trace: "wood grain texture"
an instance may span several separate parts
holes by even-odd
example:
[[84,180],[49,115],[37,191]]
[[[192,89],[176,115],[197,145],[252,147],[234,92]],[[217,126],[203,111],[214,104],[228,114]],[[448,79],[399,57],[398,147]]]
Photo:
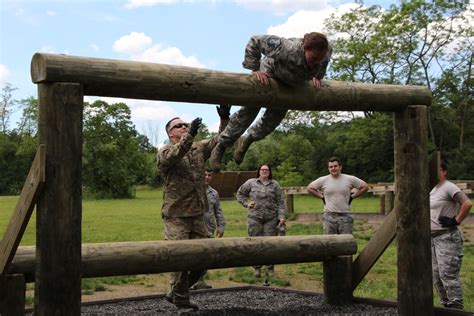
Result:
[[38,133],[40,143],[46,144],[46,181],[37,205],[36,250],[35,315],[80,315],[81,287],[81,273],[80,269],[81,259],[82,189],[82,133],[83,111],[83,92],[81,84],[61,83],[52,83],[48,84],[39,84],[39,121]]
[[224,104],[265,107],[270,108],[288,108],[297,110],[364,111],[399,111],[412,104],[431,105],[431,91],[424,86],[409,86],[342,82],[323,80],[323,89],[315,90],[310,81],[296,87],[289,87],[271,79],[269,86],[261,86],[253,75],[162,64],[71,56],[40,53],[35,53],[31,63],[31,75],[33,83],[58,82],[76,82],[84,85],[84,94],[89,95],[197,103]]
[[28,223],[39,196],[45,180],[45,145],[39,145],[37,152],[23,187],[18,201],[8,225],[3,238],[0,242],[0,275],[5,275],[9,265],[14,256]]
[[410,106],[404,111],[394,114],[395,186],[395,192],[394,211],[397,217],[397,255],[398,277],[398,315],[433,315],[433,293],[431,259],[430,219],[429,196],[429,186],[427,142],[427,106]]
[[[279,264],[323,261],[335,256],[356,254],[357,248],[356,241],[352,235],[310,235],[306,236],[260,237],[240,237],[213,239],[205,239],[170,241],[153,241],[87,244],[82,245],[82,277],[95,277],[157,273],[178,271],[211,269],[269,264]],[[28,280],[32,279],[35,268],[35,246],[19,247],[9,272],[22,273],[26,275]]]

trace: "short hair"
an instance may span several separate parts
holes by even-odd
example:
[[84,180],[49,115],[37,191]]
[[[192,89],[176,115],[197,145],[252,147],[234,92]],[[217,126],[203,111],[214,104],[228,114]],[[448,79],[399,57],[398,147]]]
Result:
[[447,163],[442,162],[441,164],[440,162],[440,169],[444,171],[447,171],[448,169],[448,168],[446,164]]
[[172,121],[176,119],[180,119],[180,117],[175,117],[171,119],[166,123],[165,128],[167,135],[169,132],[170,126]]
[[272,179],[272,170],[269,164],[267,163],[262,163],[258,166],[257,173],[257,178],[261,177],[260,176],[260,170],[263,166],[267,166],[269,169],[269,179]]
[[331,162],[336,162],[334,161],[338,162],[339,166],[342,166],[342,164],[341,160],[337,157],[332,157],[328,159],[328,163]]
[[208,167],[206,167],[205,170],[205,172],[212,173],[213,173],[213,172],[212,168]]
[[325,51],[329,49],[329,45],[327,37],[324,34],[316,32],[312,32],[310,33],[306,33],[303,38],[303,43],[304,49],[307,49],[321,51]]

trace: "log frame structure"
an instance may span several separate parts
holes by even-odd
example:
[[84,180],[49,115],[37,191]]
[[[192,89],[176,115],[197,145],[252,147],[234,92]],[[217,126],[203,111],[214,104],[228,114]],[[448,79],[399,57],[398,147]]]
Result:
[[[398,303],[400,315],[433,315],[433,298],[418,288],[432,289],[431,272],[431,258],[427,255],[429,234],[425,223],[429,210],[429,202],[426,195],[428,183],[426,176],[428,170],[425,127],[426,119],[426,107],[431,105],[431,92],[427,87],[335,82],[327,80],[323,81],[323,88],[317,91],[308,83],[295,88],[285,86],[272,79],[269,86],[261,86],[253,76],[194,68],[138,62],[37,53],[32,57],[31,68],[32,82],[39,84],[39,128],[40,142],[46,144],[46,180],[38,207],[37,225],[35,315],[65,314],[80,315],[81,243],[81,164],[82,142],[82,104],[84,95],[198,103],[225,104],[273,108],[318,111],[377,111],[394,113],[396,177],[395,207],[397,218],[397,228],[399,267]],[[336,304],[347,303],[347,299],[352,297],[352,273],[337,274],[337,269],[350,269],[352,257],[334,257],[324,264],[326,277],[337,277],[341,285],[338,290],[328,279],[324,282],[328,301]],[[342,294],[339,299],[329,293]]]

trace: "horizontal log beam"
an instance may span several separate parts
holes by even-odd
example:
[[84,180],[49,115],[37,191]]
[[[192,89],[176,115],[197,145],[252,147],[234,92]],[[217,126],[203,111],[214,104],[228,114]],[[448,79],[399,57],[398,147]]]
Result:
[[[311,235],[304,236],[228,238],[199,240],[131,242],[86,244],[82,244],[82,260],[81,273],[82,277],[102,277],[107,276],[145,274],[179,271],[210,269],[271,264],[281,264],[307,262],[320,262],[335,256],[356,254],[357,245],[353,235]],[[28,282],[34,281],[35,263],[35,246],[19,247],[8,272],[25,274]]]
[[422,86],[411,86],[341,82],[324,80],[322,89],[315,91],[310,81],[296,87],[290,87],[271,80],[268,86],[261,86],[254,77],[248,74],[224,72],[197,68],[151,63],[71,56],[40,53],[35,53],[31,63],[31,74],[33,83],[56,82],[67,82],[84,84],[84,95],[197,103],[224,104],[251,106],[259,106],[278,109],[287,108],[298,110],[359,111],[372,111],[393,112],[402,110],[410,105],[431,105],[431,90]]

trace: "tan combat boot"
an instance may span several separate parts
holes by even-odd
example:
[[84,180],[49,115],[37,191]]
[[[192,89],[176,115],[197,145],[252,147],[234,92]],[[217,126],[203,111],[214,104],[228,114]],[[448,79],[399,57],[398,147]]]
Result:
[[237,143],[237,147],[234,153],[234,159],[237,164],[241,164],[244,158],[246,153],[253,141],[249,136],[242,136],[238,139]]
[[213,172],[218,173],[220,172],[221,166],[221,161],[225,152],[225,147],[220,144],[217,144],[213,149],[210,156],[210,166]]

